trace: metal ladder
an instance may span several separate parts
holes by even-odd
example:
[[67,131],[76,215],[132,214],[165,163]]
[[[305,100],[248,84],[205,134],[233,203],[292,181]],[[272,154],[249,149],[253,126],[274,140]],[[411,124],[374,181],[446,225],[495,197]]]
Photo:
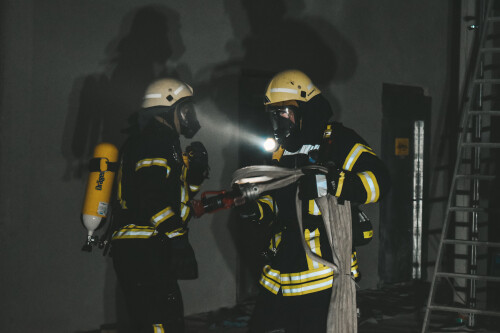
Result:
[[[500,116],[500,111],[492,110],[490,103],[483,103],[483,96],[495,86],[500,87],[500,78],[485,78],[486,63],[491,63],[495,53],[500,57],[500,48],[492,47],[486,47],[487,38],[489,30],[493,24],[500,21],[500,17],[491,16],[494,0],[486,0],[477,26],[470,26],[476,29],[475,41],[472,47],[470,64],[464,86],[461,107],[461,130],[458,137],[457,154],[439,246],[421,332],[425,333],[429,332],[431,312],[449,312],[461,314],[468,314],[467,318],[469,327],[476,327],[476,315],[500,317],[500,311],[482,310],[476,307],[477,281],[489,281],[500,282],[500,277],[478,274],[478,249],[491,248],[500,248],[500,243],[496,243],[480,240],[479,219],[487,210],[484,206],[480,206],[480,186],[481,182],[494,180],[495,176],[487,174],[486,169],[482,164],[483,154],[493,148],[500,148],[500,143],[487,142],[488,135],[483,135],[483,124],[493,117]],[[464,307],[456,306],[446,306],[434,304],[437,280],[445,278],[451,284],[450,279],[463,281],[467,281],[466,303]],[[460,247],[467,247],[468,265],[467,273],[459,272],[447,272],[442,270],[443,254],[445,245]],[[452,214],[462,214],[467,217],[468,237],[457,237],[456,233],[449,239],[448,235]],[[461,205],[457,202],[465,192],[466,198]],[[496,65],[500,65],[499,59]]]

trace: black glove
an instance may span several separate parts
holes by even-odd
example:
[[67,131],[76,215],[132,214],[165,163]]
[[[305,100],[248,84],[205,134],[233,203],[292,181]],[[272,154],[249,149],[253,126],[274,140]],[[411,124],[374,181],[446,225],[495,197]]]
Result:
[[171,267],[175,274],[177,278],[182,280],[195,279],[198,277],[198,267],[197,262],[194,251],[188,239],[188,233],[184,234],[184,235],[175,237],[170,239],[171,253]]
[[259,221],[260,217],[260,211],[258,205],[255,201],[250,201],[243,204],[245,205],[237,206],[237,208],[238,212],[241,218],[251,221]]
[[185,153],[188,158],[189,167],[187,173],[187,181],[189,184],[198,185],[202,183],[204,179],[208,178],[210,169],[208,163],[208,153],[205,147],[201,142],[195,141],[190,144],[186,149]]

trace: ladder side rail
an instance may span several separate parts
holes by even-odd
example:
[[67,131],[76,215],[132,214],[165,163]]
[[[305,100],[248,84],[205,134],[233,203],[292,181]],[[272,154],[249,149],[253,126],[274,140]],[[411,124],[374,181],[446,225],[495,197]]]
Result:
[[464,85],[464,93],[462,94],[461,111],[461,125],[462,130],[459,134],[456,159],[455,163],[453,176],[450,188],[446,211],[435,263],[434,272],[429,293],[422,329],[421,333],[426,333],[429,323],[430,309],[435,290],[436,279],[441,263],[444,241],[448,232],[450,213],[450,208],[454,199],[454,191],[456,184],[456,176],[458,173],[463,150],[462,145],[467,133],[468,115],[468,111],[471,110],[470,105],[472,102],[472,95],[474,88],[474,80],[478,71],[481,58],[480,53],[480,48],[486,38],[487,30],[487,19],[491,6],[491,1],[488,0],[487,7],[481,24],[479,28],[479,34],[475,36],[473,47],[471,52],[471,56],[469,68]]

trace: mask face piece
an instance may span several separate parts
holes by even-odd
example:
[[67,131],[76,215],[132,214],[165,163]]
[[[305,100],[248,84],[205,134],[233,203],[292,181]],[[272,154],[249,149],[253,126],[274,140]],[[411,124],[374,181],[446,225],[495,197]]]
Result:
[[298,150],[301,146],[300,133],[300,129],[297,124],[298,120],[298,108],[294,106],[273,106],[271,105],[266,107],[266,111],[269,113],[274,132],[275,139],[277,140],[278,144],[282,145],[286,150],[293,152]]
[[201,127],[197,118],[195,109],[194,104],[190,101],[185,101],[176,106],[176,112],[178,116],[180,127],[180,134],[189,139],[193,137]]

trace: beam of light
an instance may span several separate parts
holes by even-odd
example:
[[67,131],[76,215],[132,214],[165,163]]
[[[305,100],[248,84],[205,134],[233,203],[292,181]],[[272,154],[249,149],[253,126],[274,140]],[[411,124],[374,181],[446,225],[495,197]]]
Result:
[[239,142],[239,144],[249,145],[263,149],[267,139],[248,130],[234,122],[225,115],[219,112],[214,109],[210,110],[210,114],[204,112],[200,112],[200,107],[197,110],[197,117],[203,129],[210,133],[210,136],[216,135],[218,141],[225,142]]

